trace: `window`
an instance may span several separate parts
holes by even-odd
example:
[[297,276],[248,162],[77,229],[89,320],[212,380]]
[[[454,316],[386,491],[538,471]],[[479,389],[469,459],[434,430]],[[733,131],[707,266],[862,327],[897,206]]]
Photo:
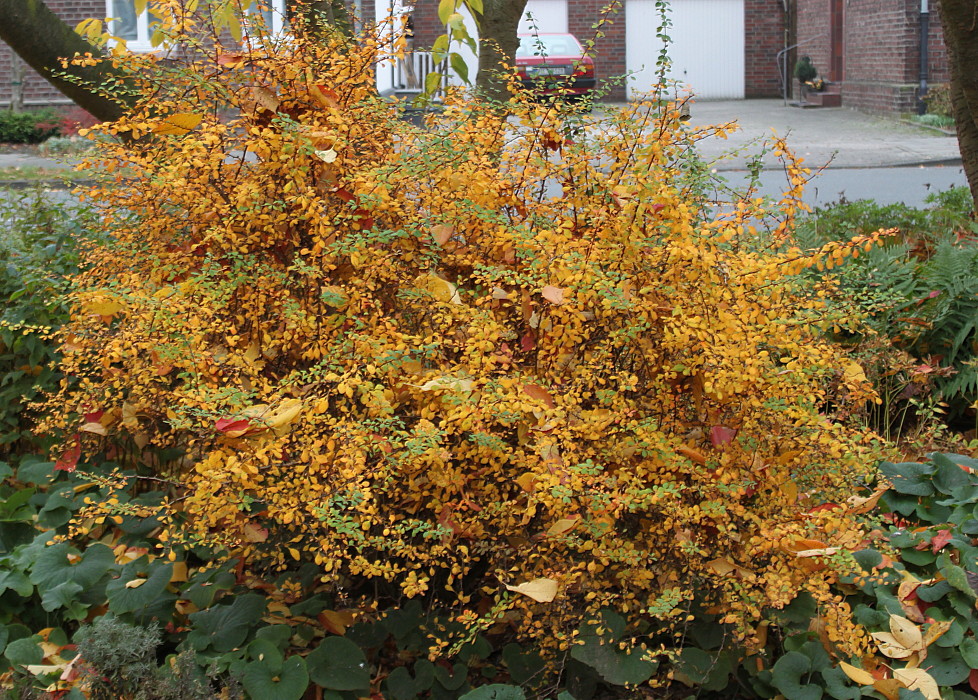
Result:
[[[151,43],[154,27],[157,21],[150,11],[136,13],[136,0],[106,0],[106,16],[111,18],[110,31],[113,35],[125,41],[128,48],[133,51],[149,51],[154,50]],[[283,31],[286,25],[285,10],[285,0],[263,0],[252,4],[246,12],[262,16],[267,31],[277,34]]]

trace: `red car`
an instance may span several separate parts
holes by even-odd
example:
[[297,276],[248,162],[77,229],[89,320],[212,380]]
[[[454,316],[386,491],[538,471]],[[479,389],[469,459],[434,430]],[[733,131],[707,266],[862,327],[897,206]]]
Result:
[[524,88],[537,95],[561,95],[577,99],[587,97],[596,86],[594,61],[584,54],[582,46],[573,35],[560,33],[519,34],[520,43],[515,56],[515,63]]

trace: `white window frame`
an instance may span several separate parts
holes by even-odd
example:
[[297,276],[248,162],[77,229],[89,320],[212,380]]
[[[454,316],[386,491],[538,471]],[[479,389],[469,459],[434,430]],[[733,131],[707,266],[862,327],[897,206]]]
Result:
[[[126,47],[132,52],[152,52],[160,49],[152,47],[151,42],[152,34],[149,23],[149,9],[136,15],[136,39],[126,40]],[[281,35],[286,29],[287,25],[285,9],[285,0],[263,0],[266,5],[270,6],[272,13],[272,26],[268,28],[272,36]],[[116,34],[116,26],[115,0],[105,0],[106,17],[113,19],[108,24],[109,33]],[[127,1],[133,4],[133,0]],[[254,12],[250,8],[249,13]]]

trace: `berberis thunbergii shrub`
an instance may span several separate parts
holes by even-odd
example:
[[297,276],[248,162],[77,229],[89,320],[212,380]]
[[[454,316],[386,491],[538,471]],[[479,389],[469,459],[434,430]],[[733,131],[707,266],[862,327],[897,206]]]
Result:
[[[818,291],[793,286],[801,268],[835,264],[879,234],[806,252],[789,245],[798,187],[767,215],[750,201],[715,217],[689,164],[693,134],[664,101],[631,105],[571,142],[559,109],[513,102],[511,115],[454,97],[421,129],[407,123],[372,89],[376,42],[332,36],[313,46],[300,38],[243,52],[217,51],[183,64],[146,55],[115,58],[132,76],[143,98],[129,116],[95,131],[127,137],[104,144],[92,165],[109,179],[86,194],[99,206],[112,243],[90,250],[62,345],[65,380],[48,427],[65,435],[59,467],[80,470],[110,453],[121,468],[171,484],[160,514],[165,542],[178,562],[200,541],[237,555],[256,585],[271,586],[271,573],[314,563],[331,596],[362,615],[403,598],[422,597],[428,610],[448,611],[470,631],[431,635],[432,654],[448,658],[475,631],[505,624],[515,639],[536,639],[548,659],[570,644],[581,623],[604,608],[628,621],[615,640],[636,646],[636,620],[679,630],[693,601],[748,637],[767,609],[783,607],[804,589],[819,600],[840,649],[857,654],[867,643],[829,590],[835,567],[862,538],[854,514],[841,504],[874,463],[874,441],[833,421],[833,409],[870,396],[860,369],[818,334],[825,317]],[[107,525],[91,518],[117,507],[94,502],[75,521],[78,536]],[[303,591],[285,591],[277,609],[284,617]],[[125,502],[142,478],[122,478],[118,500]]]

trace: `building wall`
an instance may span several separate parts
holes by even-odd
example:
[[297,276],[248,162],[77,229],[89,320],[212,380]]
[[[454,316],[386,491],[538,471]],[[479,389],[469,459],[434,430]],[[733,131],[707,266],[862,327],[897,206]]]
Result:
[[[26,106],[67,105],[72,103],[33,70],[25,66],[23,99]],[[105,0],[46,0],[47,6],[64,19],[69,26],[74,27],[84,19],[92,17],[105,17]],[[8,106],[11,98],[14,76],[13,61],[21,61],[6,44],[0,42],[0,107]]]
[[786,12],[781,0],[745,0],[745,97],[780,97],[780,79],[777,58],[778,54],[786,45]]
[[[920,76],[920,0],[849,0],[844,4],[843,33],[843,78],[841,85],[843,105],[869,112],[894,114],[917,111]],[[797,0],[797,39],[801,44],[797,54],[809,54],[818,69],[826,75],[831,56],[830,29],[830,0]],[[928,82],[931,86],[948,80],[947,60],[936,2],[931,1],[928,39]]]

